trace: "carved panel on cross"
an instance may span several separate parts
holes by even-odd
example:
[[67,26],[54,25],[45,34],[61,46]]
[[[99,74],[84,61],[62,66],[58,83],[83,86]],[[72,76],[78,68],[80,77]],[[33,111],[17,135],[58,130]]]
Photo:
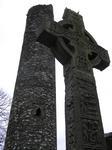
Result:
[[99,131],[102,130],[100,128],[99,121],[97,120],[83,119],[82,128],[83,138],[84,144],[88,144],[93,145],[91,144],[98,145],[103,144],[102,141],[102,139]]

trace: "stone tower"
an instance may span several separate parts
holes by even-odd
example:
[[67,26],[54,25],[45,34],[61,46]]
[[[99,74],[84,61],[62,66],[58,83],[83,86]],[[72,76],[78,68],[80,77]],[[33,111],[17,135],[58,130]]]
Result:
[[66,136],[66,150],[106,150],[106,144],[104,136],[103,128],[100,111],[95,79],[94,77],[93,68],[99,69],[101,71],[108,67],[110,62],[107,50],[98,45],[94,38],[90,34],[85,28],[82,16],[75,12],[71,10],[66,8],[62,20],[56,23],[53,18],[53,11],[51,5],[39,5],[30,9],[28,13],[26,29],[24,39],[23,47],[17,79],[12,106],[8,130],[7,134],[5,147],[4,150],[57,150],[56,145],[56,110],[55,87],[55,64],[54,57],[62,64],[64,69],[65,85],[65,102]]
[[32,7],[29,11],[27,16],[26,31],[25,29],[24,39],[21,56],[15,88],[10,117],[5,146],[4,150],[56,150],[56,112],[55,83],[55,59],[52,54],[49,48],[38,42],[37,39],[41,31],[43,30],[42,27],[46,18],[46,22],[53,20],[53,11],[51,5],[37,5],[39,6]]

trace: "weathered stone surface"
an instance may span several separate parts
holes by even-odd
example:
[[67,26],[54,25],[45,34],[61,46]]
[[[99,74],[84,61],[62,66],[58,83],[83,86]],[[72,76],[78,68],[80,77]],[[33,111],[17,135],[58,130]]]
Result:
[[5,146],[4,150],[56,150],[56,108],[55,87],[55,60],[50,50],[45,46],[36,41],[42,29],[44,20],[45,21],[53,19],[53,11],[51,5],[39,5],[30,9],[28,13],[27,20],[26,28],[23,45],[19,68],[17,78],[12,106],[7,134]]
[[[103,129],[98,99],[95,81],[93,73],[93,68],[96,68],[100,70],[104,70],[108,66],[110,62],[109,58],[108,53],[105,49],[98,45],[92,36],[85,29],[82,16],[66,8],[64,13],[63,20],[59,22],[50,22],[45,29],[45,31],[39,36],[38,41],[42,43],[51,48],[52,51],[55,57],[62,63],[64,67],[65,87],[66,87],[65,94],[65,106],[66,128],[66,150],[106,150],[106,146]],[[43,37],[47,37],[47,41],[44,40]]]
[[51,5],[47,6],[39,6],[41,5],[31,8],[28,15],[26,30],[24,39],[23,50],[21,55],[21,59],[18,74],[15,90],[11,113],[8,131],[6,141],[5,150],[21,150],[25,149],[34,150],[56,150],[56,128],[55,93],[55,73],[54,58],[55,56],[64,67],[65,87],[65,105],[66,127],[66,150],[106,150],[106,143],[105,141],[100,111],[95,81],[93,72],[93,68],[96,68],[100,70],[104,70],[108,66],[110,62],[109,58],[108,53],[105,49],[98,45],[94,38],[87,32],[84,25],[82,16],[66,8],[63,16],[63,20],[58,22],[53,21],[53,14]]
[[[66,93],[65,100],[66,132],[66,144],[67,150],[75,150],[73,149],[82,150],[106,150],[106,146],[105,142],[103,129],[98,99],[93,71],[93,67],[97,68],[97,69],[101,70],[105,69],[108,65],[106,65],[110,63],[108,58],[106,59],[108,63],[106,64],[104,59],[100,57],[101,51],[104,56],[104,52],[108,56],[108,54],[105,50],[98,46],[94,39],[86,32],[83,23],[83,21],[80,15],[75,13],[76,12],[71,12],[71,10],[66,10],[64,15],[64,19],[66,20],[66,24],[70,22],[71,21],[73,31],[77,32],[79,35],[79,40],[77,41],[73,39],[74,40],[70,43],[76,43],[72,46],[74,46],[74,52],[72,57],[68,62],[68,63],[64,65],[64,69],[65,83],[66,86],[65,95]],[[66,16],[70,16],[68,17],[66,18]]]
[[96,91],[95,81],[92,73],[88,73],[81,70],[76,69],[76,68],[75,64],[73,67],[73,62],[71,61],[70,63],[64,66],[65,81],[66,87],[65,107],[66,119],[66,140],[67,150],[71,150],[75,149],[82,150],[105,150],[105,143],[103,130],[100,113],[99,108],[98,99]]

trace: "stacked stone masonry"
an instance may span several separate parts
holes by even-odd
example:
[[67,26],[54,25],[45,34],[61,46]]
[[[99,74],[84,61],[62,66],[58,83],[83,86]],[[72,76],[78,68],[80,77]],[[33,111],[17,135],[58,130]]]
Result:
[[7,134],[5,146],[4,150],[56,150],[56,109],[55,86],[55,59],[52,54],[49,48],[37,42],[38,35],[42,25],[44,17],[47,15],[48,20],[53,19],[53,14],[51,5],[46,6],[37,6],[30,9],[28,13],[27,20],[26,28],[22,50],[20,62],[15,89],[10,118]]
[[39,5],[30,9],[28,13],[27,20],[26,28],[23,45],[20,63],[15,89],[11,112],[5,147],[4,150],[57,150],[56,143],[56,108],[55,85],[55,57],[63,65],[65,81],[65,108],[66,130],[66,150],[106,150],[106,145],[101,117],[100,109],[99,104],[94,76],[93,72],[93,68],[96,68],[100,70],[104,70],[108,66],[110,62],[109,58],[108,53],[105,49],[98,45],[94,39],[85,28],[82,16],[76,13],[71,10],[66,8],[63,16],[63,20],[59,21],[58,23],[54,21],[53,16],[53,11],[51,5]]

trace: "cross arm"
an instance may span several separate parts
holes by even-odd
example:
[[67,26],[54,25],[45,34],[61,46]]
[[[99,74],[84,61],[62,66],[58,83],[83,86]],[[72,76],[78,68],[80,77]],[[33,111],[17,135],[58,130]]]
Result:
[[88,38],[89,39],[88,46],[89,50],[90,48],[90,53],[88,55],[89,60],[91,61],[92,67],[100,70],[101,71],[105,69],[105,68],[109,66],[110,62],[110,57],[109,59],[108,51],[104,49],[104,48],[97,44],[97,43],[93,37],[92,38],[91,34],[86,31],[85,34]]
[[[40,34],[40,35],[37,40],[39,42],[43,44],[49,48],[50,48],[54,55],[58,60],[60,63],[64,65],[72,56],[72,52],[69,49],[65,44],[62,39],[65,39],[65,35],[66,33],[68,36],[67,32],[69,32],[57,23],[58,22],[53,21],[51,22],[46,23],[46,25],[43,29],[43,30]],[[67,38],[66,39],[67,40],[69,41],[71,39]]]
[[[73,55],[74,54],[72,50],[75,48],[71,45],[70,44],[71,40],[76,42],[75,43],[77,44],[77,34],[74,34],[69,30],[60,25],[61,24],[54,21],[50,21],[52,22],[47,22],[46,25],[37,40],[37,41],[43,44],[51,49],[54,55],[58,60],[63,65],[67,63],[68,61]],[[108,51],[103,48],[97,44],[97,43],[95,40],[88,31],[87,32],[85,28],[84,33],[82,38],[82,36],[78,37],[81,38],[82,42],[84,42],[89,50],[88,54],[88,58],[90,61],[92,65],[92,67],[98,69],[102,71],[103,70],[107,67],[108,67],[110,63],[109,54],[108,56]],[[69,26],[71,25],[68,22]],[[62,20],[61,23],[63,22]],[[65,23],[64,25],[66,25]]]

